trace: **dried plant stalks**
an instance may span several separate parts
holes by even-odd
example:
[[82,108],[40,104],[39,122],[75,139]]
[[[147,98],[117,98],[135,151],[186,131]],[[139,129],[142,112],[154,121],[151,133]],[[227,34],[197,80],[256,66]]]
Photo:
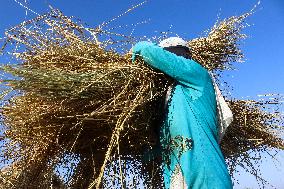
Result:
[[239,46],[240,41],[246,37],[246,35],[242,33],[242,29],[245,27],[244,20],[253,13],[249,12],[240,16],[234,16],[224,20],[215,24],[206,37],[201,37],[190,41],[189,44],[193,53],[192,52],[192,57],[207,69],[210,70],[215,70],[219,69],[220,70],[227,69],[231,68],[233,62],[241,62],[243,58],[243,54]]
[[[140,180],[146,185],[153,185],[155,181],[154,176],[159,180],[158,166],[151,166],[141,163],[141,158],[146,150],[152,149],[157,143],[157,137],[155,131],[163,117],[163,110],[165,92],[172,81],[167,76],[148,67],[142,61],[132,64],[130,57],[119,54],[114,48],[114,44],[121,43],[130,44],[129,38],[119,34],[110,34],[101,27],[91,29],[65,16],[59,10],[53,10],[49,13],[14,27],[6,32],[7,40],[16,50],[11,53],[22,62],[16,65],[2,66],[1,70],[14,75],[11,79],[3,78],[2,83],[10,87],[14,93],[7,104],[2,108],[4,131],[1,162],[12,161],[15,166],[11,166],[12,174],[4,173],[3,182],[6,188],[32,187],[39,186],[45,187],[53,182],[53,175],[57,174],[65,178],[65,185],[74,188],[107,188],[114,185],[119,186],[127,185],[125,178],[130,167],[124,166],[122,162],[133,162],[142,167],[137,177],[133,177],[132,186],[139,185]],[[283,129],[276,129],[273,125],[282,125],[281,118],[275,114],[264,112],[259,104],[246,101],[233,100],[229,103],[234,113],[234,122],[230,127],[222,143],[223,154],[231,160],[244,154],[249,150],[270,147],[283,148],[283,141],[277,136]],[[195,39],[189,42],[193,52],[193,58],[199,62],[209,70],[226,69],[233,63],[243,57],[237,42],[244,37],[240,32],[243,27],[243,20],[250,14],[246,14],[239,17],[233,17],[216,24],[206,37]],[[56,171],[56,167],[63,164],[70,170],[63,174]],[[69,167],[73,161],[78,161],[77,166]],[[19,177],[25,182],[17,182]],[[37,180],[36,175],[42,175]],[[251,160],[247,155],[246,160]],[[118,160],[118,164],[113,164]]]

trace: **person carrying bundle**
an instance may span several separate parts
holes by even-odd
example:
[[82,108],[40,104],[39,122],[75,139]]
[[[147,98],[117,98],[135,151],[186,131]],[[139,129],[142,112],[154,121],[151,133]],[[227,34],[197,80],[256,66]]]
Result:
[[191,53],[186,41],[177,37],[171,37],[162,41],[159,45],[149,42],[143,41],[136,44],[132,49],[132,62],[139,56],[150,66],[164,73],[174,79],[174,84],[168,90],[166,101],[167,111],[163,124],[160,128],[160,137],[161,151],[163,162],[163,173],[165,188],[168,189],[228,189],[232,188],[232,182],[222,153],[219,144],[219,142],[224,133],[224,119],[220,114],[220,103],[224,103],[224,101],[218,101],[220,92],[208,71],[197,62],[191,59]]

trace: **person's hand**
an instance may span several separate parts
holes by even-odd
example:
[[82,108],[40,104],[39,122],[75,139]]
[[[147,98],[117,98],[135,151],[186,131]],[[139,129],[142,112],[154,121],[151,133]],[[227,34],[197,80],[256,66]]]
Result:
[[128,54],[132,55],[133,51],[133,47],[129,50]]
[[133,48],[132,48],[124,55],[127,59],[131,59],[132,58]]

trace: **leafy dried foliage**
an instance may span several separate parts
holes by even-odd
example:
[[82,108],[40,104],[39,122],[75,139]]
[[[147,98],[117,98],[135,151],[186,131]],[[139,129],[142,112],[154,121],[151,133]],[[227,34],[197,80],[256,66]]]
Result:
[[[140,185],[152,186],[156,188],[162,187],[161,182],[160,160],[158,157],[152,161],[142,161],[143,154],[157,145],[157,131],[163,116],[163,110],[165,93],[172,80],[161,73],[146,66],[141,60],[133,64],[129,56],[120,54],[118,49],[112,48],[133,43],[131,39],[121,34],[111,33],[105,31],[100,27],[92,29],[63,15],[60,11],[52,9],[50,13],[43,15],[12,28],[6,32],[7,40],[5,45],[9,44],[14,47],[13,56],[20,60],[21,64],[1,66],[1,70],[13,75],[12,79],[6,79],[1,82],[10,87],[15,93],[2,108],[3,124],[2,151],[1,162],[9,165],[1,172],[2,185],[6,188],[47,188],[52,185],[60,187],[83,188],[133,187]],[[283,148],[283,141],[276,135],[283,131],[273,125],[282,126],[281,118],[275,114],[265,112],[257,102],[235,100],[231,100],[230,105],[234,113],[234,122],[229,128],[222,143],[223,153],[230,163],[230,168],[234,169],[237,158],[242,156],[250,150],[267,149],[267,147]],[[250,14],[246,14],[238,17],[233,17],[216,24],[206,37],[197,38],[189,42],[193,52],[193,58],[210,70],[227,69],[229,64],[242,58],[242,54],[238,47],[237,41],[245,36],[239,33],[243,27],[243,20]],[[244,161],[250,162],[250,156],[246,156]],[[65,173],[60,173],[64,169],[68,169]],[[255,168],[250,163],[249,168]]]

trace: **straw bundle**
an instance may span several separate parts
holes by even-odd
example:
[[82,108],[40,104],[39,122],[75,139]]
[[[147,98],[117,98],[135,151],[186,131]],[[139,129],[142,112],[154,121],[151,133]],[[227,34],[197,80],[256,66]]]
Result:
[[[163,109],[165,91],[172,81],[166,76],[146,66],[141,60],[133,64],[128,56],[124,56],[118,53],[111,48],[113,36],[124,36],[119,34],[111,34],[103,31],[101,27],[91,29],[65,16],[59,11],[53,9],[50,13],[43,15],[14,27],[6,32],[7,42],[16,47],[12,54],[23,63],[10,66],[2,66],[2,70],[11,74],[16,78],[1,81],[17,93],[2,109],[4,129],[2,162],[14,162],[14,166],[9,167],[13,173],[2,172],[1,177],[6,188],[45,188],[54,182],[54,174],[60,175],[60,171],[56,172],[56,167],[63,164],[69,169],[63,176],[65,185],[74,188],[108,188],[112,186],[123,186],[127,185],[136,186],[141,182],[146,185],[160,187],[159,159],[154,161],[152,165],[140,162],[144,152],[153,149],[157,143],[156,131],[163,117],[163,111],[156,111]],[[270,114],[258,109],[254,106],[250,107],[243,101],[232,101],[231,106],[233,110],[235,119],[223,141],[222,146],[225,157],[237,157],[248,150],[257,148],[262,145],[279,148],[283,146],[282,140],[273,134],[268,121],[274,118]],[[225,69],[229,63],[243,57],[236,42],[244,36],[240,34],[243,20],[248,14],[238,17],[233,17],[214,26],[208,37],[195,39],[189,42],[193,50],[193,58],[198,61],[210,70]],[[127,180],[127,170],[137,167],[136,172],[139,176],[133,176],[131,181]],[[250,139],[264,139],[261,144]],[[75,160],[79,161],[76,166],[69,166]],[[123,43],[130,43],[128,38],[124,37]],[[249,121],[244,121],[244,111]],[[252,129],[251,125],[259,125]]]
[[220,22],[216,22],[212,29],[208,33],[206,37],[202,37],[194,39],[189,42],[189,47],[190,45],[192,51],[193,59],[197,60],[202,66],[209,70],[215,70],[220,69],[218,70],[229,69],[232,65],[232,63],[237,62],[241,62],[243,57],[243,53],[239,47],[239,41],[247,36],[240,31],[245,27],[244,23],[244,19],[251,15],[253,13],[251,12],[239,16],[233,16]]

